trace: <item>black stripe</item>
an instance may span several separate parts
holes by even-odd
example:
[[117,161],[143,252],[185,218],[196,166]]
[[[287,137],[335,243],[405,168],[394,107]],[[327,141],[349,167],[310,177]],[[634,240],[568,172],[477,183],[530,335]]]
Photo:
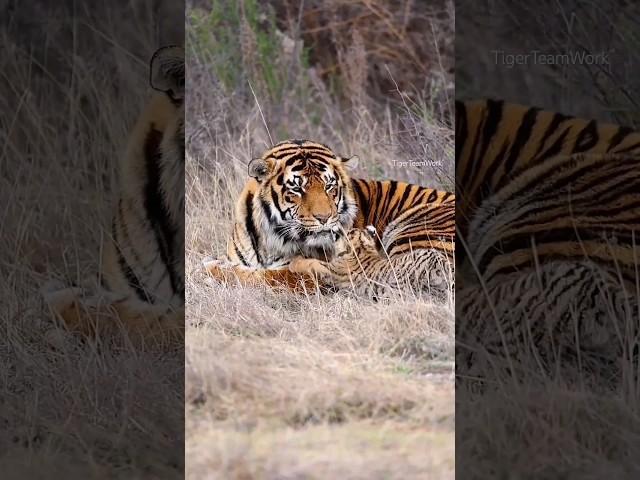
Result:
[[249,265],[245,258],[242,254],[236,242],[234,241],[233,240],[233,244],[235,252],[238,257],[243,265],[248,267]]
[[[135,274],[124,256],[121,245],[124,244],[129,245],[133,259],[136,264],[140,264],[141,262],[133,247],[126,225],[123,220],[124,214],[122,205],[124,200],[120,199],[118,203],[118,216],[114,216],[112,224],[112,234],[117,256],[118,264],[129,286],[134,289],[137,297],[145,302],[154,303],[154,299],[141,284],[139,278]],[[117,221],[120,219],[120,225],[124,239],[119,238]]]
[[612,137],[609,143],[608,147],[607,152],[612,152],[629,134],[634,133],[632,129],[628,127],[620,127]]
[[[402,237],[395,240],[388,245],[387,246],[387,253],[392,254],[396,248],[399,248],[409,243],[409,242],[417,244],[419,242],[427,241],[434,242],[450,242],[453,244],[454,240],[454,236],[445,234],[436,234],[432,233],[428,234],[415,235],[408,237]],[[448,252],[450,250],[443,249],[441,250],[434,246],[435,247],[429,247],[435,250]]]
[[[536,164],[540,163],[545,160],[556,155],[561,152],[565,141],[568,134],[571,129],[570,126],[565,129],[552,145],[545,151],[536,157],[530,164]],[[526,166],[522,167],[526,169]]]
[[357,204],[358,208],[362,214],[365,222],[368,220],[368,208],[367,197],[363,191],[360,185],[360,181],[356,180],[352,180],[352,187],[356,194],[357,198]]
[[118,261],[119,266],[121,270],[125,276],[127,282],[134,290],[138,298],[143,301],[151,303],[155,303],[153,297],[149,294],[146,291],[140,284],[137,277],[129,265],[119,249],[117,249]]
[[[623,153],[634,152],[638,149],[640,149],[640,142],[638,142],[636,143],[631,145],[615,152],[616,153]],[[640,150],[639,152],[636,153],[640,153]]]
[[538,148],[536,152],[533,156],[533,158],[537,158],[541,152],[548,138],[558,131],[559,128],[564,121],[573,119],[573,117],[558,113],[554,113],[552,119],[544,133],[540,141]]
[[245,227],[250,238],[251,244],[257,259],[258,264],[262,266],[262,260],[259,251],[259,240],[258,233],[256,229],[253,217],[253,194],[248,193],[245,203],[246,214],[245,215]]
[[388,213],[385,217],[385,222],[389,224],[389,221],[393,219],[390,214],[392,209],[393,204],[391,203],[396,192],[398,181],[390,181],[390,184],[388,192],[387,203],[385,210]]
[[[525,114],[522,119],[516,134],[516,138],[512,144],[509,154],[506,160],[504,171],[504,176],[500,184],[503,184],[505,180],[509,177],[512,172],[513,168],[521,153],[531,136],[531,134],[536,123],[539,110],[538,108],[530,108]],[[491,174],[492,170],[489,170],[488,174]]]
[[595,120],[591,120],[579,133],[576,139],[573,151],[574,153],[578,153],[586,151],[592,149],[597,143],[599,138],[598,134],[597,125]]
[[487,106],[487,113],[482,131],[481,139],[482,143],[478,157],[481,163],[484,163],[485,157],[491,143],[498,130],[498,128],[503,116],[504,101],[500,101],[488,100],[486,104]]
[[[118,264],[121,271],[125,277],[129,286],[133,289],[136,295],[140,300],[151,303],[154,303],[153,298],[149,295],[147,293],[140,283],[138,279],[124,257],[120,249],[116,221],[116,217],[114,217],[112,224],[112,234],[114,243],[116,250]],[[101,283],[104,283],[104,279],[101,275]]]
[[397,205],[393,211],[392,216],[393,214],[392,218],[396,218],[401,211],[405,210],[405,205],[408,198],[413,187],[413,185],[409,184],[405,184],[405,187],[401,198]]
[[144,151],[147,180],[144,191],[144,204],[147,218],[151,225],[156,239],[162,261],[168,273],[173,293],[184,291],[184,286],[179,279],[175,267],[177,262],[174,256],[174,250],[175,240],[179,232],[177,227],[172,223],[161,186],[161,181],[163,170],[161,159],[162,154],[160,148],[163,134],[152,125],[145,138]]
[[[530,249],[532,248],[532,236],[535,240],[535,244],[539,248],[545,245],[550,245],[562,243],[576,243],[590,241],[599,241],[604,245],[607,243],[603,239],[600,231],[571,227],[565,228],[557,228],[547,232],[540,232],[533,235],[529,232],[515,234],[501,240],[499,246],[495,246],[487,250],[478,263],[479,271],[483,273],[494,259],[505,256],[510,257],[512,252]],[[555,252],[552,254],[546,254],[545,258],[552,256],[561,258],[565,258],[569,256]],[[578,249],[578,257],[583,258],[583,253],[582,249]],[[617,240],[621,240],[620,235]],[[526,260],[529,262],[534,260]]]
[[[284,213],[281,208],[277,195],[272,185],[270,191],[270,192],[272,200],[276,209],[280,214],[281,221],[282,220],[284,220]],[[271,215],[269,211],[269,209],[267,205],[263,203],[263,209],[267,214],[267,218],[271,219]]]

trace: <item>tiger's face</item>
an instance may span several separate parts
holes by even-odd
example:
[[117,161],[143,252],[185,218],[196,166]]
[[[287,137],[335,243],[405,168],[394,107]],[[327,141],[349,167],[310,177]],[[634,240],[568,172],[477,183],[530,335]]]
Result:
[[258,194],[263,217],[267,225],[280,240],[293,243],[307,253],[313,254],[313,250],[332,252],[336,240],[341,237],[344,231],[350,229],[356,216],[357,206],[346,167],[355,164],[355,157],[347,159],[338,156],[326,146],[314,142],[302,140],[291,140],[280,143],[249,164],[249,173],[258,183]]

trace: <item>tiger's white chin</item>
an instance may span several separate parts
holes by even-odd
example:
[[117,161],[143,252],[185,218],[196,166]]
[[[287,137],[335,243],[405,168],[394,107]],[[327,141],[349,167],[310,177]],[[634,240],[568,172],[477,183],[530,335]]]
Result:
[[305,246],[311,248],[332,249],[339,235],[338,231],[326,230],[324,231],[315,232],[308,236],[304,241]]

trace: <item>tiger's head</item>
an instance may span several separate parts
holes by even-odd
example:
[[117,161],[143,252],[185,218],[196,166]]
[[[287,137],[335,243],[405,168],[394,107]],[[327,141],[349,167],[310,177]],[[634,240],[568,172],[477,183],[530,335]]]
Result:
[[183,47],[176,45],[160,47],[153,55],[150,62],[150,86],[158,93],[148,119],[149,126],[145,131],[144,152],[150,163],[156,161],[160,163],[153,168],[160,171],[160,187],[166,200],[169,213],[177,224],[184,225],[184,176],[185,154],[185,53]]
[[265,229],[269,230],[284,244],[293,244],[307,255],[321,252],[332,253],[335,241],[352,226],[357,213],[357,204],[347,170],[357,164],[357,157],[343,158],[337,155],[325,145],[307,140],[288,140],[279,143],[249,163],[248,173],[258,184],[257,191]]

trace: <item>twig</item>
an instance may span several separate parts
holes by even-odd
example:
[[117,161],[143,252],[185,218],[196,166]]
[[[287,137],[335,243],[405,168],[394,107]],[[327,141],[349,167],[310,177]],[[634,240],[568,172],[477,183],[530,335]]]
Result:
[[268,127],[262,110],[259,102],[252,86],[250,81],[248,79],[248,83],[253,96],[257,106],[262,119],[264,125],[270,140],[271,146],[272,148],[274,145],[274,143]]

